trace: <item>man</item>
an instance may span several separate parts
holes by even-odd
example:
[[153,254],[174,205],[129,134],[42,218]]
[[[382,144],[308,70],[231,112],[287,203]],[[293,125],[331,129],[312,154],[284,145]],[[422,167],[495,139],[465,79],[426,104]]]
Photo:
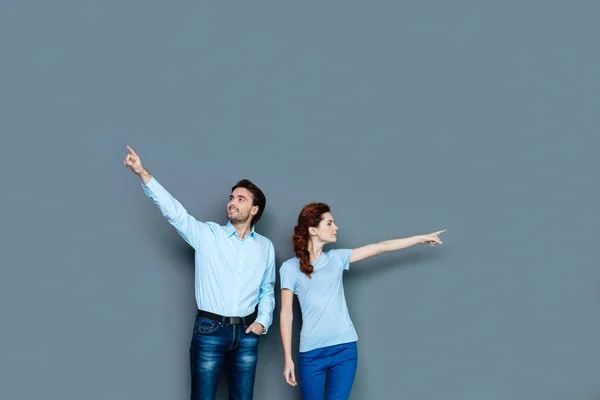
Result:
[[257,348],[259,339],[271,325],[275,301],[274,297],[275,265],[274,249],[271,241],[255,232],[254,227],[264,211],[266,199],[262,191],[249,180],[241,180],[233,187],[227,206],[228,224],[224,226],[211,222],[201,222],[189,215],[183,206],[161,186],[158,182],[143,166],[139,157],[130,146],[126,146],[129,152],[123,163],[142,179],[143,190],[156,204],[166,219],[195,251],[195,296],[198,309],[190,349],[191,379],[191,400],[206,400],[215,398],[218,380],[225,364],[228,370],[230,399],[252,400],[257,357]]

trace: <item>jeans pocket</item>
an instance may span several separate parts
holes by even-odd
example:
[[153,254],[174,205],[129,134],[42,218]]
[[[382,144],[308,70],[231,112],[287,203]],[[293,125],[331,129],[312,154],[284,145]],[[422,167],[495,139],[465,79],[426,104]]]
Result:
[[199,334],[209,334],[214,332],[221,326],[218,322],[210,320],[211,319],[202,318],[198,318],[195,324],[194,333]]
[[250,331],[249,334],[250,335],[259,339],[263,336],[255,333],[256,332]]

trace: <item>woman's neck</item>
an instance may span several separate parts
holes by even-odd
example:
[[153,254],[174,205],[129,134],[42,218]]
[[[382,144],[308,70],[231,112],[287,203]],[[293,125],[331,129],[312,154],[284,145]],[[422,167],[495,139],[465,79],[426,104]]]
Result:
[[308,246],[309,253],[310,255],[311,261],[315,261],[320,258],[324,244],[324,243],[321,242],[317,240],[311,240]]

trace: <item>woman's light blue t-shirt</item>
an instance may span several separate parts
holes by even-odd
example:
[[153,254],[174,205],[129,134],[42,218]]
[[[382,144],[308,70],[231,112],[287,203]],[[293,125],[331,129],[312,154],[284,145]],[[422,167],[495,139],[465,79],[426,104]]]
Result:
[[344,270],[348,270],[350,258],[352,253],[351,249],[333,249],[323,253],[316,261],[312,262],[314,270],[310,278],[300,271],[298,258],[293,258],[284,262],[280,268],[281,288],[292,290],[298,298],[302,312],[302,327],[300,337],[300,352],[305,352],[319,348],[356,341],[358,337],[349,315],[345,298],[342,279]]

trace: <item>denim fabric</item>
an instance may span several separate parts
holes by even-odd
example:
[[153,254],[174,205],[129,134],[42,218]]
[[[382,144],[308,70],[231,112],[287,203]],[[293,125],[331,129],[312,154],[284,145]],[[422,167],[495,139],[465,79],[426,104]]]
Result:
[[190,348],[191,386],[191,400],[211,400],[215,398],[218,381],[223,369],[227,367],[229,390],[229,398],[233,400],[251,400],[253,396],[253,391],[257,359],[257,350],[260,336],[252,332],[248,334],[244,333],[248,326],[240,325],[227,325],[197,316]]
[[[315,349],[307,352],[301,352],[299,355],[299,384],[303,400],[323,400],[325,392],[327,393],[327,400],[348,400],[356,373],[358,357],[356,341],[342,344]],[[326,380],[328,386],[325,388]]]

